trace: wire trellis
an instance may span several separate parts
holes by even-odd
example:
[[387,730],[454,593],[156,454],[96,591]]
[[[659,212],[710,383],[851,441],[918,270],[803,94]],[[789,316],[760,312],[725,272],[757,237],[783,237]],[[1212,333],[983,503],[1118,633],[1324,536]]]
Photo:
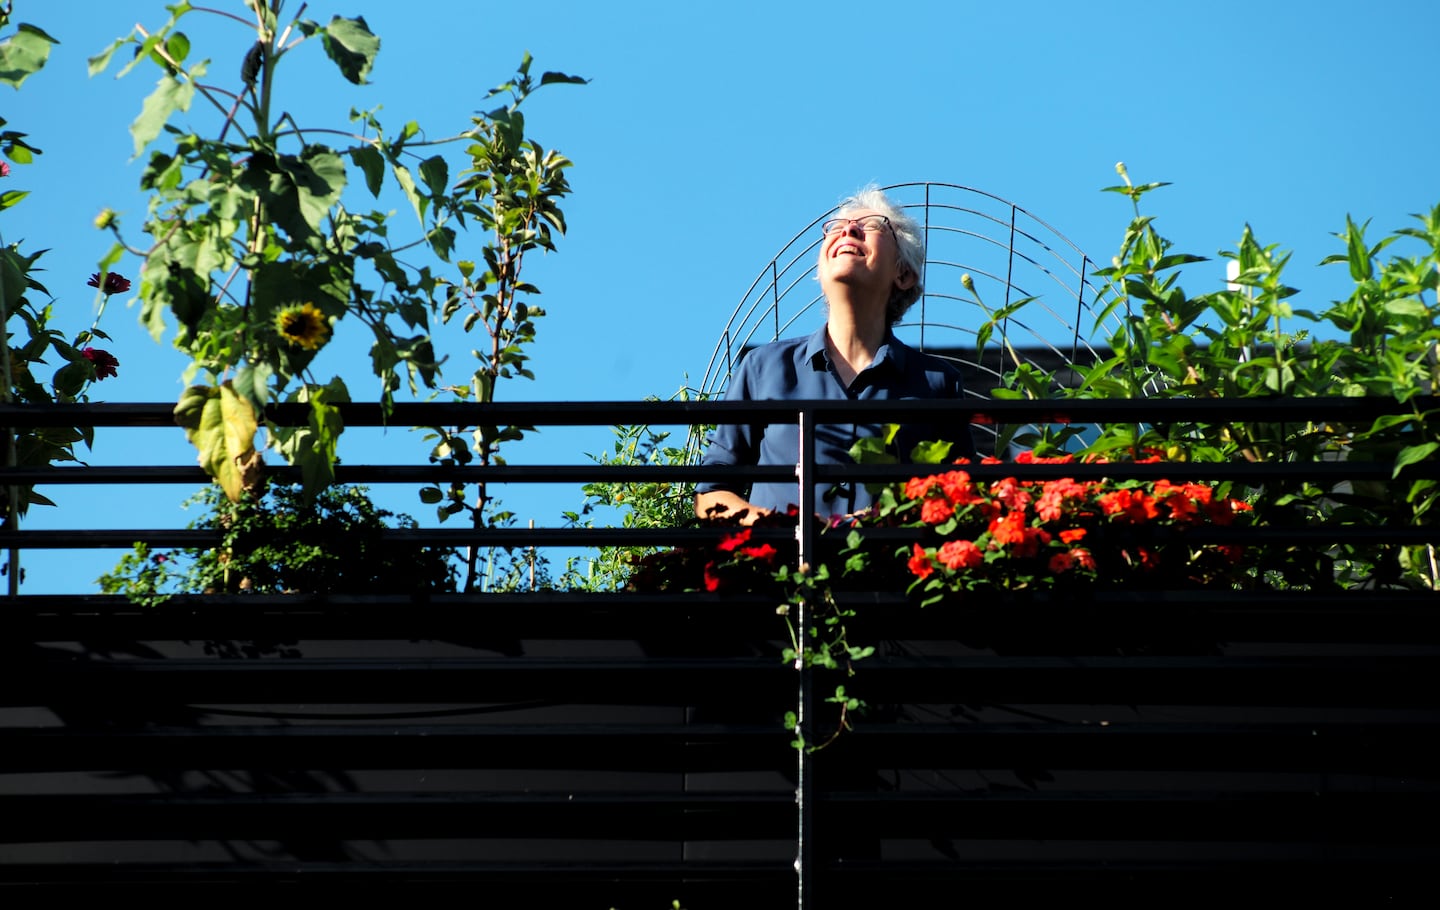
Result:
[[[1030,359],[1044,351],[1046,361],[1070,364],[1099,357],[1082,334],[1095,319],[1091,307],[1101,296],[1101,287],[1089,277],[1095,263],[1079,247],[1046,222],[1012,202],[982,190],[950,183],[914,182],[882,187],[890,199],[921,222],[926,242],[923,295],[896,327],[896,334],[912,346],[960,364],[967,374],[1000,381],[994,360],[976,355],[977,332],[993,312],[1022,298],[1034,298],[1022,319],[1013,317],[1001,322],[990,343]],[[821,317],[824,301],[814,277],[821,222],[835,212],[833,207],[812,220],[782,247],[751,284],[722,329],[699,390],[710,395],[721,395],[740,356],[750,347],[809,330]],[[988,385],[972,383],[968,395],[988,398]],[[961,283],[967,273],[975,286],[973,293]]]
[[[881,187],[888,197],[921,224],[926,244],[922,296],[895,327],[896,335],[916,348],[955,363],[966,376],[966,396],[988,399],[1007,368],[1025,361],[1066,381],[1065,368],[1104,359],[1085,337],[1097,320],[1095,304],[1102,299],[1104,284],[1091,280],[1094,263],[1083,250],[1046,222],[1012,202],[974,187],[938,182],[912,182]],[[751,284],[721,331],[699,389],[704,396],[721,397],[740,358],[750,347],[809,331],[823,319],[824,298],[815,279],[821,222],[837,211],[831,207],[807,224],[779,250]],[[1003,319],[993,331],[986,353],[977,350],[978,330],[1001,308],[1029,298],[1023,313]],[[993,447],[994,428],[976,428],[988,439],[976,438],[982,450]],[[964,286],[967,275],[974,290]]]

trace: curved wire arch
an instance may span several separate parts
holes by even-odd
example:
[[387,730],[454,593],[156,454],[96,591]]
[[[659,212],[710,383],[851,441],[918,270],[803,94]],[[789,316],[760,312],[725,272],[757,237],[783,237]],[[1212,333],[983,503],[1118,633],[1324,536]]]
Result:
[[[908,182],[881,187],[894,204],[920,221],[926,245],[922,295],[893,330],[911,346],[955,363],[967,377],[966,397],[990,398],[989,390],[1000,386],[1005,370],[1028,362],[1044,372],[1065,371],[1075,364],[1100,362],[1105,355],[1082,336],[1082,326],[1098,325],[1096,304],[1101,302],[1105,286],[1090,279],[1094,261],[1079,247],[1044,220],[1011,201],[978,188],[944,182]],[[811,329],[800,321],[825,305],[818,283],[806,285],[816,274],[821,222],[838,211],[834,206],[813,219],[784,244],[753,281],[723,327],[698,390],[703,397],[721,397],[740,358],[748,348]],[[978,331],[997,311],[1019,301],[1028,301],[1023,313],[1006,316],[996,325],[986,352],[977,350]],[[997,427],[974,427],[981,452],[994,450]]]
[[[977,331],[993,312],[1022,299],[1032,300],[1023,320],[1014,315],[1001,321],[991,341],[1002,351],[1030,351],[1029,362],[1042,350],[1066,365],[1100,357],[1082,334],[1081,325],[1095,320],[1092,305],[1100,299],[1103,287],[1090,280],[1093,259],[1054,227],[1017,204],[978,188],[944,182],[909,182],[881,187],[893,202],[920,221],[926,242],[922,295],[894,330],[902,339],[917,348],[955,362],[971,373],[999,380],[1001,372],[976,353]],[[699,388],[701,394],[721,395],[738,360],[747,348],[787,336],[806,315],[824,306],[818,283],[808,292],[801,284],[815,275],[820,223],[837,211],[834,206],[813,219],[784,244],[753,281],[723,327]],[[966,395],[989,398],[985,390],[971,386]],[[961,281],[966,274],[975,285],[972,293]]]

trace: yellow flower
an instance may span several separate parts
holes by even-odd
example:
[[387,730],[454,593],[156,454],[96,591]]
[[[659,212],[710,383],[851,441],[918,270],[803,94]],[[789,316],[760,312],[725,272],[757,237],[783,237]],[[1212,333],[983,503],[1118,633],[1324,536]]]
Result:
[[322,311],[312,303],[307,302],[301,305],[287,308],[279,312],[275,319],[275,327],[280,336],[289,343],[310,350],[316,350],[326,342],[330,333],[330,326]]

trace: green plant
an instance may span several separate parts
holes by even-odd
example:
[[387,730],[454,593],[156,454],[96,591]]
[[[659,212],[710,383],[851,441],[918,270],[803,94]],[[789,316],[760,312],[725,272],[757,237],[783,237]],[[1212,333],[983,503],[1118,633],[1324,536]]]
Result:
[[[526,53],[513,79],[490,91],[486,99],[508,94],[508,104],[475,118],[467,135],[470,164],[450,197],[436,201],[436,207],[458,223],[472,222],[491,236],[483,251],[483,270],[473,261],[458,261],[459,282],[449,283],[441,314],[446,323],[460,314],[464,332],[483,327],[489,344],[471,352],[479,363],[468,386],[449,387],[456,399],[492,403],[499,381],[532,377],[527,349],[535,336],[535,321],[546,314],[532,301],[541,291],[522,277],[525,257],[535,250],[554,251],[554,236],[565,232],[564,214],[558,203],[571,192],[565,173],[572,165],[566,157],[526,137],[520,105],[535,91],[549,84],[584,83],[582,78],[549,71],[536,79],[530,72],[532,58]],[[482,466],[505,463],[498,451],[503,443],[520,440],[532,427],[484,425],[474,427],[436,428],[430,458],[433,463],[469,463],[473,457]],[[435,505],[441,522],[456,514],[468,513],[475,528],[502,526],[512,517],[494,502],[484,481],[476,484],[472,503],[464,483],[454,482],[444,490],[435,485],[420,490],[421,501]],[[480,566],[497,560],[495,550],[472,546],[467,552],[465,590],[493,590]]]
[[[1440,422],[1430,400],[1439,379],[1440,309],[1435,297],[1440,278],[1440,206],[1416,217],[1421,226],[1402,229],[1372,245],[1365,237],[1366,226],[1348,219],[1341,237],[1346,251],[1323,262],[1347,265],[1356,287],[1351,295],[1320,313],[1291,306],[1299,291],[1283,279],[1290,255],[1258,240],[1247,226],[1235,251],[1222,254],[1233,262],[1229,287],[1195,296],[1180,285],[1181,269],[1204,258],[1176,251],[1140,207],[1141,199],[1165,183],[1133,184],[1123,164],[1116,167],[1124,183],[1106,189],[1131,199],[1134,214],[1111,266],[1095,273],[1108,282],[1095,316],[1095,333],[1106,340],[1112,354],[1098,363],[1074,365],[1084,381],[1070,388],[1022,363],[1008,373],[996,397],[1131,398],[1382,397],[1401,403],[1407,409],[1356,425],[1219,420],[1148,425],[1109,423],[1092,428],[1098,436],[1077,450],[1089,454],[1160,452],[1172,460],[1306,463],[1327,460],[1383,460],[1395,464],[1393,480],[1385,484],[1328,485],[1280,479],[1252,491],[1257,507],[1275,524],[1348,523],[1415,526],[1430,520],[1440,493],[1435,479],[1404,473],[1407,466],[1435,461],[1440,448]],[[1291,578],[1326,584],[1327,573],[1346,583],[1414,584],[1440,589],[1440,568],[1433,545],[1403,548],[1345,545],[1329,553],[1294,551],[1287,570]],[[1042,457],[1073,449],[1078,429],[1046,427],[1017,439]],[[1027,305],[1028,300],[996,312],[980,333],[982,341],[1004,333],[1004,321]],[[1416,255],[1381,257],[1391,245],[1403,239],[1419,246]]]
[[[91,342],[109,338],[97,325],[109,296],[127,291],[131,282],[113,271],[91,276],[88,285],[95,287],[99,305],[92,325],[70,337],[57,328],[50,291],[38,279],[43,251],[27,254],[18,243],[0,243],[0,321],[4,324],[5,342],[0,347],[0,401],[7,405],[40,405],[88,401],[91,384],[116,375],[119,361],[110,351],[92,346]],[[3,463],[7,468],[36,467],[78,460],[76,444],[93,445],[93,428],[80,426],[18,427],[3,427]],[[55,39],[37,26],[21,22],[16,33],[0,40],[0,82],[16,89],[45,65]],[[55,505],[29,485],[11,484],[0,487],[0,528],[14,530],[31,505]],[[0,180],[11,178],[11,165],[30,165],[41,152],[22,131],[0,129],[0,149],[8,161],[0,161]],[[1,572],[8,575],[9,593],[16,594],[21,577],[18,551],[10,550]],[[25,190],[7,189],[0,193],[0,212],[12,209],[29,195]],[[13,6],[8,2],[0,6],[0,29],[9,26]],[[8,124],[0,117],[0,128]]]
[[[676,528],[694,524],[694,483],[667,481],[590,482],[582,487],[585,500],[580,510],[563,513],[568,526],[593,527],[596,516],[618,510],[622,528]],[[611,451],[586,456],[601,466],[641,466],[674,467],[696,464],[709,426],[692,425],[680,445],[667,444],[672,434],[643,425],[613,427],[615,438]],[[600,591],[624,590],[630,583],[632,575],[657,548],[640,546],[602,547],[595,557],[569,560],[561,584],[567,588]],[[683,386],[669,400],[704,400],[703,394]]]
[[[301,126],[279,105],[278,67],[286,57],[318,41],[345,81],[362,86],[373,68],[380,43],[362,18],[336,17],[324,24],[303,18],[304,6],[284,22],[282,0],[246,0],[246,15],[192,6],[181,0],[163,25],[118,39],[89,62],[92,75],[106,69],[118,49],[131,45],[134,53],[119,74],[152,64],[161,76],[131,128],[137,156],[153,146],[140,181],[150,198],[143,248],[125,243],[117,216],[102,219],[117,241],[101,265],[107,269],[128,252],[144,258],[140,290],[143,320],[157,339],[165,332],[167,313],[175,322],[174,344],[193,359],[189,374],[206,378],[183,393],[175,413],[208,469],[234,502],[259,483],[261,458],[253,436],[265,424],[270,446],[302,469],[307,496],[331,484],[342,422],[337,407],[351,396],[342,377],[322,378],[314,364],[343,325],[360,323],[371,339],[371,364],[385,405],[406,382],[413,393],[438,386],[440,365],[430,334],[432,317],[450,318],[474,298],[480,318],[498,318],[491,356],[472,384],[474,397],[489,401],[494,378],[525,369],[516,348],[533,335],[532,313],[515,297],[534,290],[519,280],[520,257],[527,248],[550,245],[550,228],[564,229],[550,198],[566,190],[560,173],[569,162],[524,140],[519,104],[536,85],[527,54],[516,79],[495,91],[512,91],[512,104],[474,118],[469,129],[434,141],[414,122],[387,136],[376,111],[351,110],[352,129]],[[218,16],[242,26],[245,38],[230,57],[243,60],[237,84],[227,90],[208,81],[209,59],[195,60],[180,22],[192,12]],[[447,264],[456,250],[457,232],[471,221],[496,232],[478,279],[473,262],[458,260],[453,281],[411,258],[417,250]],[[354,207],[345,200],[353,177],[378,199],[388,175],[410,204],[419,227],[408,241],[387,212]],[[305,426],[285,427],[264,421],[265,405],[283,399],[306,404],[310,415]],[[220,117],[208,136],[170,123],[198,101]],[[471,165],[452,189],[447,158],[431,150],[447,143],[466,143]],[[489,457],[505,432],[481,433],[481,458]],[[546,72],[537,85],[584,80]],[[493,300],[484,291],[489,282],[500,288]]]
[[[1371,245],[1362,226],[1347,218],[1344,252],[1324,261],[1348,265],[1356,290],[1318,315],[1289,303],[1299,292],[1281,279],[1290,257],[1243,231],[1229,287],[1193,297],[1180,284],[1181,269],[1203,258],[1176,251],[1139,207],[1140,198],[1164,184],[1133,185],[1121,164],[1123,185],[1107,188],[1131,198],[1135,211],[1112,265],[1096,273],[1108,281],[1096,313],[1095,332],[1109,342],[1110,354],[1098,362],[1074,364],[1083,381],[1073,388],[1019,360],[1005,336],[1006,321],[1032,302],[1028,299],[994,310],[978,334],[982,347],[997,337],[1014,361],[995,397],[1097,399],[1382,396],[1400,404],[1400,411],[1351,425],[1222,417],[1160,424],[1100,423],[1086,430],[1061,424],[1007,437],[1031,448],[1018,462],[1135,461],[1300,463],[1329,460],[1379,461],[1394,467],[1389,482],[1324,483],[1283,477],[1250,488],[1162,481],[974,481],[961,466],[876,488],[878,508],[821,532],[845,534],[845,545],[816,565],[795,567],[795,554],[762,553],[742,530],[732,530],[716,546],[662,551],[644,558],[630,583],[641,590],[699,590],[773,594],[791,629],[787,661],[848,675],[871,650],[852,641],[847,626],[856,614],[843,595],[848,586],[908,591],[917,603],[935,608],[998,592],[1076,592],[1097,586],[1320,589],[1361,586],[1440,589],[1435,545],[1388,546],[1351,542],[1324,549],[1301,545],[1246,547],[1191,541],[1191,528],[1237,523],[1297,527],[1379,526],[1428,527],[1440,492],[1432,469],[1440,452],[1440,429],[1434,395],[1440,375],[1440,207],[1416,217],[1419,223]],[[841,684],[826,701],[839,707],[838,734],[862,703]],[[881,439],[865,440],[850,453],[859,464],[894,460]],[[866,531],[907,529],[915,538],[897,549]],[[943,445],[912,451],[912,461],[940,465],[948,457]],[[1418,254],[1381,259],[1384,250],[1402,240],[1419,243]],[[804,739],[791,714],[797,747],[819,748]]]
[[105,593],[122,594],[139,603],[156,603],[182,593],[266,593],[407,594],[454,591],[456,576],[453,550],[386,540],[386,530],[416,528],[412,518],[375,507],[364,487],[336,486],[324,490],[307,505],[302,488],[295,486],[272,486],[233,503],[213,484],[194,496],[188,504],[205,510],[189,527],[222,531],[222,540],[216,547],[158,551],[140,543],[98,582]]

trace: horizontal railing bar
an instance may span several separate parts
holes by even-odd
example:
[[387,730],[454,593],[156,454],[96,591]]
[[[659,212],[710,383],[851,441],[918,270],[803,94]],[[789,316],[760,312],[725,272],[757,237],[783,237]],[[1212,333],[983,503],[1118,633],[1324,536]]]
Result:
[[[424,546],[573,547],[620,546],[702,546],[715,543],[735,529],[720,527],[700,528],[522,528],[446,529],[387,529],[375,532],[386,543]],[[1326,546],[1341,543],[1381,543],[1417,545],[1440,541],[1440,525],[1424,527],[1331,525],[1320,527],[1196,527],[1185,532],[1184,539],[1196,543],[1228,543],[1252,545],[1281,543]],[[203,548],[221,545],[225,532],[211,529],[75,529],[71,530],[27,530],[0,532],[0,547],[22,547],[26,549],[102,549],[129,548],[140,541],[154,547]],[[877,541],[912,541],[924,539],[927,528],[862,529],[862,535]],[[758,543],[794,540],[794,530],[768,527],[751,528],[751,539]],[[844,545],[843,535],[820,535],[820,545]]]
[[[402,888],[406,897],[464,898],[472,891],[489,887],[522,888],[545,895],[552,904],[585,905],[598,893],[613,903],[664,906],[672,894],[699,892],[714,906],[744,906],[752,910],[793,909],[793,859],[714,860],[701,858],[669,861],[393,861],[388,863],[299,860],[285,862],[59,863],[16,863],[0,866],[0,883],[57,886],[69,894],[94,894],[113,885],[144,885],[161,896],[176,888],[215,886],[227,894],[270,898],[279,883],[290,893],[329,899],[372,896],[375,888]],[[1078,860],[1034,857],[1019,861],[988,858],[852,862],[826,867],[829,885],[838,895],[833,906],[884,906],[898,892],[923,884],[965,890],[966,894],[991,904],[1038,897],[1057,902],[1072,899],[1077,888],[1103,890],[1108,897],[1137,904],[1153,902],[1154,895],[1172,892],[1221,900],[1263,884],[1295,897],[1372,899],[1383,880],[1386,895],[1413,896],[1420,902],[1432,897],[1434,858],[1428,850],[1422,856],[1390,850],[1337,861],[1332,851],[1310,850],[1300,859],[1256,861],[1253,856],[1217,856],[1210,850],[1186,858]]]
[[216,885],[232,895],[237,888],[261,887],[269,897],[275,884],[284,882],[287,891],[316,897],[311,887],[322,888],[326,898],[360,893],[362,889],[386,884],[402,886],[407,896],[430,895],[456,885],[472,888],[525,885],[552,901],[566,894],[571,905],[583,905],[599,893],[616,902],[620,896],[639,895],[658,889],[658,899],[689,890],[701,891],[710,898],[729,893],[750,908],[793,907],[793,902],[756,901],[756,893],[771,896],[793,890],[793,859],[718,860],[702,858],[670,860],[606,860],[534,859],[451,861],[396,860],[388,862],[293,860],[282,862],[248,860],[242,863],[190,862],[148,863],[7,863],[0,866],[0,884],[57,884],[72,894],[85,885],[145,884],[160,895],[170,886]]
[[[574,528],[382,529],[375,534],[386,543],[430,546],[646,546],[683,545],[700,546],[713,543],[734,532],[733,526],[703,528]],[[101,549],[128,548],[138,541],[161,547],[213,547],[223,542],[224,532],[217,529],[77,529],[73,530],[27,530],[0,532],[0,547],[23,547],[27,549],[88,548]],[[753,528],[750,536],[757,542],[779,542],[794,540],[794,530],[779,528]]]
[[[702,840],[757,840],[785,838],[794,794],[782,792],[449,793],[403,792],[376,794],[335,791],[323,793],[105,794],[0,797],[0,841],[15,843],[42,841],[246,838],[319,836],[373,839],[477,837]],[[1193,790],[846,792],[817,794],[821,811],[830,808],[868,838],[917,836],[1201,840],[1235,837],[1236,814],[1244,812],[1246,830],[1255,840],[1283,836],[1305,842],[1363,829],[1365,843],[1435,844],[1429,828],[1392,824],[1398,812],[1421,815],[1440,806],[1434,793],[1261,792],[1213,787]]]
[[[295,641],[467,641],[554,636],[558,628],[570,642],[672,639],[679,654],[699,641],[772,638],[777,647],[786,634],[773,596],[695,592],[656,594],[541,590],[527,593],[445,594],[178,594],[157,605],[135,606],[122,595],[21,594],[0,608],[5,635],[40,641],[261,639]],[[951,640],[963,629],[982,642],[1046,628],[1054,641],[1141,641],[1150,647],[1179,638],[1182,650],[1192,642],[1325,642],[1372,650],[1398,646],[1405,650],[1440,647],[1440,601],[1432,592],[1408,590],[1273,591],[1269,590],[1159,590],[1095,591],[1058,597],[1041,592],[1022,595],[986,594],[967,599],[962,610],[920,607],[898,588],[882,592],[836,592],[839,603],[856,611],[850,630],[862,639]]]
[[[449,482],[538,483],[743,481],[782,482],[795,479],[794,466],[610,465],[506,465],[337,465],[335,475],[340,483],[436,483]],[[1194,462],[1076,464],[970,464],[962,468],[978,481],[1013,476],[1027,481],[1069,478],[1077,480],[1134,479],[1200,480],[1263,483],[1281,479],[1298,481],[1391,480],[1395,468],[1391,462],[1336,461],[1328,462],[1269,462],[1230,464]],[[210,477],[198,466],[162,466],[0,467],[0,483],[26,484],[105,484],[210,483]],[[818,482],[896,482],[921,474],[955,469],[953,465],[870,464],[862,465],[817,465],[815,475]],[[1440,460],[1408,465],[1401,474],[1408,479],[1440,478]],[[269,466],[265,475],[284,482],[297,483],[303,480],[300,467]]]
[[263,793],[0,796],[0,842],[17,843],[52,840],[145,840],[180,837],[192,839],[336,836],[337,831],[356,839],[427,837],[630,840],[741,839],[783,839],[788,833],[794,793],[579,792],[416,793]]
[[[835,421],[904,422],[945,415],[978,423],[1264,422],[1291,423],[1310,421],[1371,423],[1376,416],[1435,410],[1440,404],[1440,396],[1418,396],[1405,403],[1381,397],[1169,399],[1124,400],[1102,399],[1025,401],[973,399],[937,400],[846,400],[606,402],[411,402],[395,404],[388,417],[379,403],[342,403],[336,406],[346,426],[469,426],[481,424],[522,424],[580,426],[635,424],[686,425],[739,422],[794,422],[803,409]],[[19,427],[56,426],[174,426],[173,403],[88,403],[61,405],[0,405],[0,425]],[[309,405],[286,403],[268,406],[265,417],[281,425],[306,425],[310,416]]]
[[[711,701],[743,705],[751,712],[783,711],[793,670],[772,657],[679,658],[653,657],[502,657],[416,659],[336,658],[225,660],[195,658],[43,661],[0,667],[0,705],[75,705],[100,713],[115,704],[279,705],[319,703],[513,705],[517,711],[546,698],[569,704],[701,705]],[[864,663],[863,696],[873,703],[1159,705],[1376,707],[1436,710],[1440,699],[1433,685],[1435,658],[1410,656],[1312,657],[1077,656],[1051,657],[971,655],[935,657],[889,657]]]
[[652,724],[597,723],[584,725],[567,723],[498,724],[413,722],[401,718],[361,725],[358,717],[345,724],[301,725],[288,716],[284,725],[149,727],[144,729],[0,728],[0,771],[110,770],[132,764],[149,768],[200,768],[225,762],[225,767],[300,767],[302,762],[353,768],[436,767],[462,750],[468,767],[580,768],[631,771],[670,769],[694,771],[748,768],[787,770],[794,748],[775,724],[660,723]]
[[[329,594],[308,592],[288,594],[177,594],[158,606],[137,606],[123,595],[89,594],[26,594],[4,608],[4,616],[26,608],[36,615],[153,616],[158,611],[187,612],[194,609],[250,614],[274,612],[291,618],[304,614],[308,605],[317,614],[333,615],[338,607],[348,616],[370,611],[383,616],[402,604],[414,615],[453,615],[456,611],[480,605],[495,612],[543,603],[550,607],[614,610],[658,608],[730,612],[750,606],[773,606],[772,598],[743,594],[594,592],[569,590],[529,593],[448,594],[428,593],[420,603],[411,594]],[[1440,613],[1440,600],[1432,592],[1413,590],[1298,591],[1262,589],[1240,590],[1096,590],[1082,595],[1086,607],[1123,609],[1164,605],[1189,609],[1293,611],[1302,614],[1354,611],[1366,600],[1375,601],[1375,608],[1413,609]],[[1073,592],[1058,596],[1044,591],[1028,591],[1015,594],[987,594],[985,603],[965,604],[967,616],[1073,607],[1078,599]],[[887,611],[909,607],[923,617],[927,612],[898,591],[854,593],[841,590],[835,595],[844,605],[884,607]]]
[[[376,768],[432,768],[439,758],[464,749],[470,767],[504,767],[522,755],[525,768],[644,770],[678,768],[691,771],[780,766],[774,759],[792,757],[789,741],[772,725],[672,724],[479,724],[395,723],[303,725],[176,727],[154,726],[142,729],[0,728],[0,771],[114,770],[133,764],[150,768],[202,768],[218,761],[230,766],[295,768],[301,756],[313,767]],[[1051,768],[1105,767],[1192,768],[1198,763],[1211,770],[1276,770],[1302,774],[1315,769],[1368,769],[1432,779],[1438,772],[1430,756],[1438,736],[1433,718],[1406,722],[1127,722],[1107,724],[963,723],[945,724],[859,725],[847,739],[845,755],[833,759],[847,765],[874,763],[893,768],[931,762],[936,768],[962,754],[967,763],[1026,761],[1041,753]]]
[[[336,465],[335,475],[339,483],[411,482],[415,483],[468,482],[505,482],[546,483],[698,481],[794,481],[796,474],[794,466],[538,465]],[[32,467],[0,468],[0,481],[28,485],[51,484],[99,484],[210,483],[211,479],[199,466],[128,466]],[[266,477],[295,484],[303,481],[300,467],[266,466]]]

